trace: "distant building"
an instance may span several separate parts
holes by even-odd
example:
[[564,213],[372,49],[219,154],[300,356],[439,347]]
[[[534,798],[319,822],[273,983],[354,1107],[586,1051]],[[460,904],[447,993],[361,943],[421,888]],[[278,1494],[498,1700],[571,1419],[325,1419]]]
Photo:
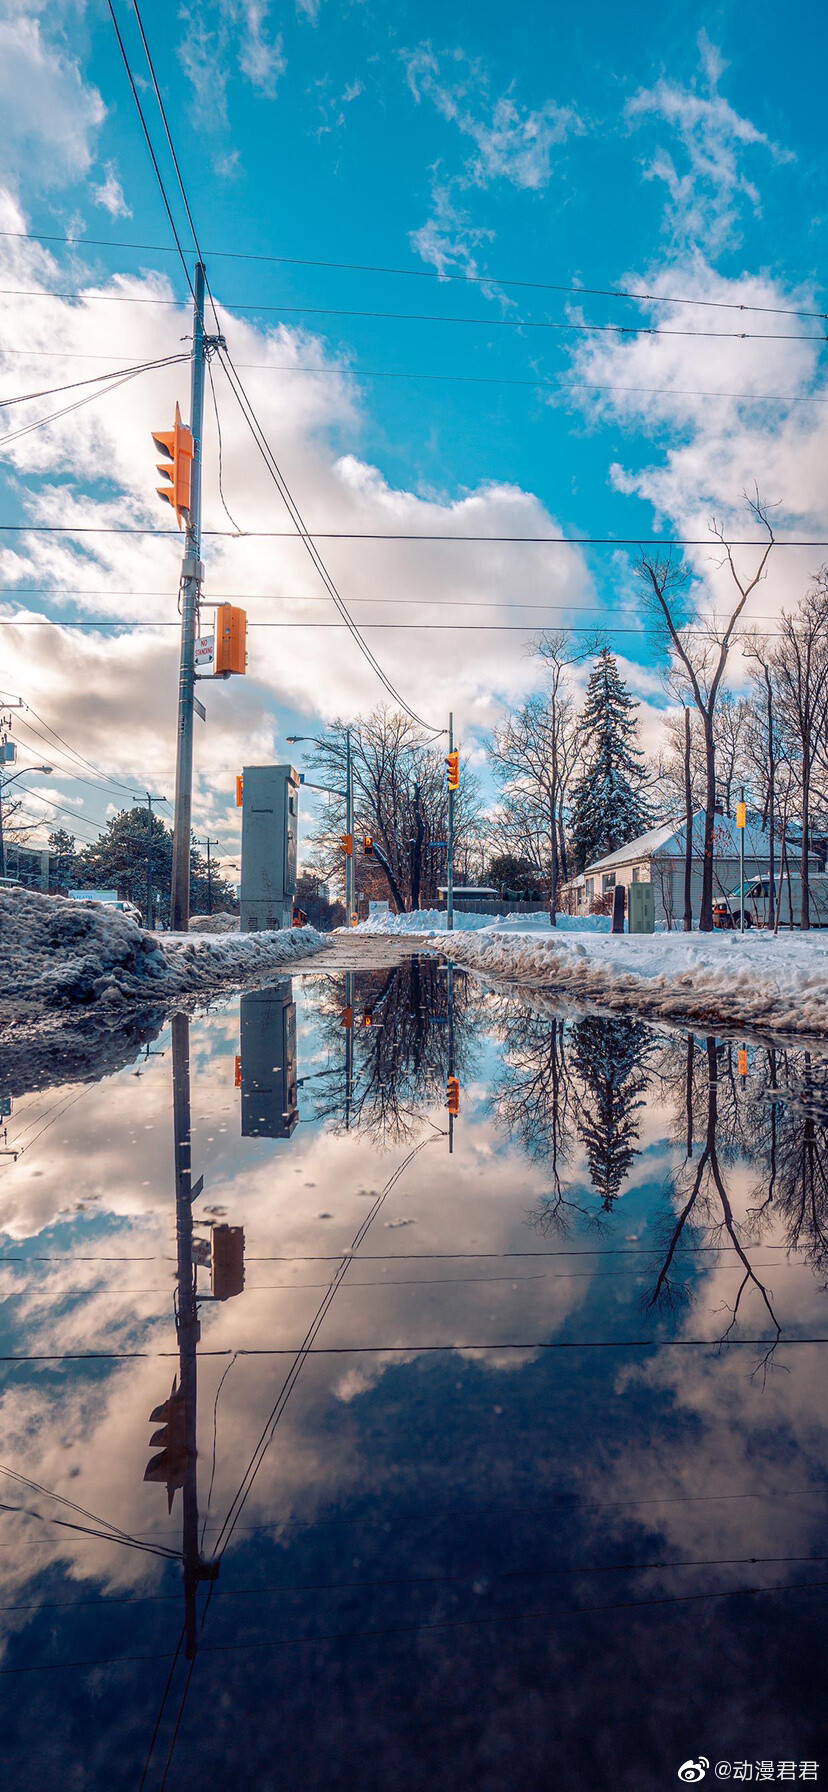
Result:
[[[686,823],[670,821],[647,831],[621,848],[586,867],[584,872],[566,885],[562,895],[571,913],[590,914],[596,900],[609,894],[618,884],[627,887],[638,882],[650,882],[654,887],[655,918],[680,927],[683,921]],[[716,814],[714,832],[713,886],[714,900],[733,891],[740,881],[740,841],[735,819]],[[770,860],[770,835],[750,819],[744,833],[744,865],[746,879],[768,873]],[[701,896],[704,825],[704,810],[694,814],[692,839],[693,861],[691,891],[694,918],[698,918]],[[774,850],[776,879],[780,873],[781,841],[777,835]],[[809,859],[812,871],[818,869],[818,856],[813,852]],[[798,858],[798,845],[792,850],[789,838],[788,855]]]
[[53,855],[47,847],[19,845],[7,839],[5,843],[5,876],[25,887],[48,893],[50,888],[50,871]]

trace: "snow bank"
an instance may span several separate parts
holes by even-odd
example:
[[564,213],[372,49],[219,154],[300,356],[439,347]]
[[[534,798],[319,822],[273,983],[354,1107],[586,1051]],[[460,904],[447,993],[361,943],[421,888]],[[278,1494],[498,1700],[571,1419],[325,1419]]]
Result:
[[191,933],[221,934],[231,932],[238,932],[240,928],[240,918],[238,913],[220,912],[212,915],[190,917],[189,929]]
[[[360,924],[357,933],[422,933],[446,929],[446,910],[430,909],[401,914],[386,912],[376,913]],[[454,931],[473,931],[492,928],[551,933],[548,913],[497,916],[454,909]],[[611,919],[606,916],[573,917],[567,914],[557,914],[557,929],[562,932],[610,932]]]
[[762,932],[698,934],[622,935],[545,934],[492,927],[459,936],[436,931],[429,935],[442,952],[465,966],[497,980],[531,984],[607,1007],[703,1025],[768,1029],[782,1033],[828,1036],[828,936],[820,933],[794,934],[778,939]]
[[22,889],[0,891],[0,1009],[11,1015],[21,1004],[42,1009],[67,1008],[78,1004],[117,1003],[138,997],[151,1004],[191,992],[241,984],[323,948],[329,941],[311,928],[244,934],[153,935],[145,931],[121,911],[96,902],[72,902]]

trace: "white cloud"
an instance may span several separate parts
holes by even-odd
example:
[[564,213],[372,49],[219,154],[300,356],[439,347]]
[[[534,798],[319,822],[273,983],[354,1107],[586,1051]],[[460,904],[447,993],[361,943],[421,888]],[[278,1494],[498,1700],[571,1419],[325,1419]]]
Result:
[[701,63],[700,78],[691,88],[662,76],[650,89],[640,89],[626,106],[627,118],[635,125],[647,120],[667,125],[679,141],[680,163],[660,144],[646,167],[647,178],[663,181],[669,195],[664,224],[674,239],[685,243],[704,244],[709,253],[734,243],[741,209],[747,204],[756,214],[761,209],[757,184],[744,172],[743,161],[747,150],[764,149],[776,160],[789,159],[759,128],[738,114],[718,89],[726,64],[703,30],[698,39]]
[[445,120],[454,123],[462,134],[471,139],[475,150],[466,165],[466,178],[475,185],[486,186],[496,179],[505,179],[518,188],[538,190],[547,185],[552,173],[552,151],[581,128],[576,112],[549,99],[533,110],[517,102],[511,87],[499,96],[491,96],[489,76],[480,63],[469,60],[459,49],[439,59],[430,44],[422,44],[416,51],[403,53],[408,84],[416,102],[428,97]]
[[112,164],[108,162],[105,172],[105,179],[100,185],[92,187],[92,196],[96,204],[104,208],[113,219],[132,216],[132,212],[125,199],[121,184]]
[[17,8],[0,19],[0,110],[2,114],[5,178],[35,177],[43,185],[58,186],[87,173],[92,160],[94,139],[106,113],[99,91],[84,81],[77,61],[44,35],[39,16]]
[[[156,625],[120,635],[3,626],[4,685],[24,696],[78,749],[119,777],[171,792],[177,653],[175,600],[180,542],[152,536],[31,534],[3,549],[0,576],[6,585],[56,587],[51,615],[122,618]],[[486,729],[507,702],[538,682],[538,668],[526,658],[522,634],[373,631],[371,622],[472,620],[452,599],[485,601],[481,621],[538,623],[538,614],[508,608],[518,591],[527,604],[582,604],[592,595],[589,572],[578,550],[425,542],[342,540],[321,545],[332,572],[387,673],[418,712],[438,725],[452,707],[461,726]],[[279,705],[313,720],[370,709],[384,694],[376,676],[341,627],[303,548],[291,539],[206,537],[207,598],[238,596],[251,616],[248,678],[205,689],[210,722],[198,732],[195,825],[237,839],[232,778],[243,762],[282,750],[277,738]],[[358,452],[363,400],[358,386],[318,340],[286,326],[266,331],[219,311],[231,349],[309,525],[340,531],[501,535],[559,532],[555,521],[535,494],[501,482],[435,495],[395,486]],[[152,372],[5,450],[29,516],[54,524],[169,527],[159,502],[151,433],[171,417],[177,397],[186,411],[187,369]],[[190,327],[185,309],[138,302],[171,294],[166,275],[147,274],[90,286],[86,301],[8,299],[7,338],[33,352],[0,359],[6,389],[26,390],[84,374],[123,363],[178,350]],[[288,526],[285,513],[218,366],[213,370],[221,409],[226,499],[243,529],[277,531]],[[0,237],[0,283],[9,287],[60,286],[58,267],[41,247]],[[219,504],[214,418],[207,402],[204,511],[206,529],[229,527]],[[18,210],[0,204],[0,223],[23,229]],[[326,624],[306,630],[256,626],[289,620]],[[4,606],[19,615],[26,600],[9,598]],[[100,798],[88,792],[90,811],[101,815]],[[123,302],[97,302],[110,293]]]
[[179,49],[179,59],[193,87],[198,104],[200,124],[214,130],[227,128],[227,90],[232,70],[235,65],[256,91],[266,97],[274,98],[280,78],[287,66],[281,32],[274,36],[269,33],[270,0],[219,0],[212,29],[199,8],[186,6],[181,12],[186,27]]

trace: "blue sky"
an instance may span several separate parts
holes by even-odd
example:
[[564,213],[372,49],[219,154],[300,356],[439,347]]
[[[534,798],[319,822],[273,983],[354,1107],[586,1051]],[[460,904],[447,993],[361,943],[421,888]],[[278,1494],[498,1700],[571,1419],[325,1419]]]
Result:
[[[818,19],[812,10],[759,8],[747,32],[741,8],[638,7],[634,20],[605,5],[578,16],[538,6],[389,9],[327,0],[277,8],[252,0],[170,9],[146,2],[144,18],[226,334],[309,522],[316,526],[582,535],[703,534],[712,509],[742,533],[742,489],[756,478],[791,534],[823,535],[824,396],[818,321],[538,289],[624,286],[718,302],[819,309],[826,229]],[[12,394],[82,376],[82,356],[111,355],[100,367],[180,349],[185,311],[144,301],[186,293],[106,7],[9,0],[1,7],[4,229],[76,235],[76,247],[1,238],[6,310],[2,390]],[[664,694],[626,553],[396,544],[325,549],[343,592],[362,622],[416,619],[520,623],[525,633],[374,632],[370,644],[417,709],[438,722],[453,704],[470,751],[535,678],[525,632],[541,621],[611,625],[652,734]],[[80,751],[119,779],[171,782],[174,629],[129,634],[9,629],[9,684]],[[9,448],[1,510],[11,519],[159,523],[150,435],[187,389],[178,370],[144,378]],[[283,732],[370,705],[382,692],[338,630],[251,631],[250,677],[210,696],[212,723],[200,741],[197,828],[233,830],[232,775],[241,760],[284,753]],[[5,614],[72,621],[118,617],[169,623],[178,573],[175,543],[58,541],[7,538],[0,559]],[[250,541],[207,549],[213,592],[238,592],[258,625],[278,597],[304,600],[279,615],[330,621],[304,559],[292,547]],[[276,500],[217,372],[227,503],[243,529],[281,526]],[[757,599],[756,616],[775,615],[823,556],[789,554]],[[172,195],[174,188],[130,6],[116,7]],[[617,336],[600,325],[660,325],[663,330],[754,331],[778,341],[702,336]],[[205,523],[225,527],[215,479],[216,446],[208,413]],[[724,600],[706,549],[692,558],[703,606]],[[65,781],[47,793],[100,817],[103,802]],[[45,286],[56,293],[94,290],[106,300],[27,302],[20,290]],[[411,270],[408,275],[306,265],[317,260]],[[410,313],[433,313],[474,322],[414,321]],[[285,261],[235,260],[221,250]],[[558,603],[557,613],[515,606]]]

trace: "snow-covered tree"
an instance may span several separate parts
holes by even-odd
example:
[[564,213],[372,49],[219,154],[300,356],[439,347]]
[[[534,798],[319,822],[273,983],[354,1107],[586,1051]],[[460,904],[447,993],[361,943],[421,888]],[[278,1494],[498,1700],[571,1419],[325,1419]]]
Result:
[[609,648],[602,649],[591,673],[579,727],[581,770],[571,794],[570,833],[575,868],[579,871],[594,860],[616,850],[645,830],[651,819],[642,791],[646,775],[641,752],[636,743],[637,727],[634,702],[619,673],[616,661]]

